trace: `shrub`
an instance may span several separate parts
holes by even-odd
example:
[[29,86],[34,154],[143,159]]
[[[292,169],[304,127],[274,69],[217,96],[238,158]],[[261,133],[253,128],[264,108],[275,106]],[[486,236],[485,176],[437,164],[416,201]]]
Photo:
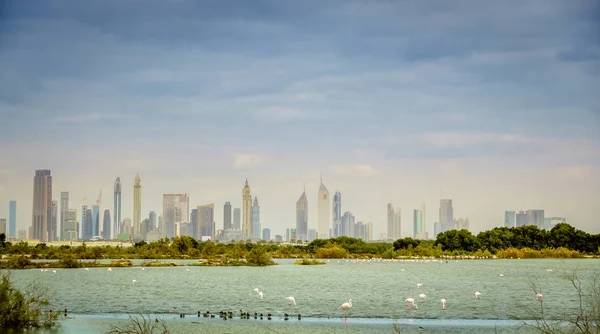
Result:
[[336,245],[329,247],[319,248],[316,252],[316,257],[319,258],[344,258],[349,257],[349,253],[343,248],[337,245]]

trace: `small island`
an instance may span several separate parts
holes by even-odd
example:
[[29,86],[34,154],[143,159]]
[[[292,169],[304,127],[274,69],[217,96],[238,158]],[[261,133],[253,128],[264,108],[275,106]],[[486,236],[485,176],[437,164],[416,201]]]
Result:
[[324,265],[325,263],[326,262],[322,261],[316,259],[312,259],[304,258],[300,260],[297,260],[293,263],[296,265]]

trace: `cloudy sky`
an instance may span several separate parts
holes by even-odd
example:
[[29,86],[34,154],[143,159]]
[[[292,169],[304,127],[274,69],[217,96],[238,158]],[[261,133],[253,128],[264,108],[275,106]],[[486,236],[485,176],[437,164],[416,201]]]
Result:
[[[320,171],[330,192],[342,191],[343,209],[355,213],[357,221],[373,221],[377,238],[385,230],[386,204],[391,202],[403,209],[403,236],[412,235],[412,210],[425,201],[429,231],[437,218],[440,197],[454,199],[455,216],[470,218],[473,233],[503,224],[504,210],[546,209],[546,216],[564,216],[576,227],[600,234],[600,4],[594,0],[570,1],[295,1],[50,1],[28,2],[8,0],[0,10],[0,217],[8,217],[8,201],[18,200],[18,229],[26,229],[31,223],[33,177],[35,169],[52,169],[54,197],[69,190],[71,207],[80,207],[85,196],[92,203],[102,188],[102,207],[112,207],[112,186],[117,175],[123,180],[123,216],[132,216],[133,179],[138,171],[143,182],[143,212],[162,211],[162,193],[189,193],[192,207],[212,202],[220,209],[226,200],[239,208],[245,177],[260,201],[262,226],[278,234],[295,225],[295,204],[305,184],[309,199],[309,227],[316,227],[316,202]],[[217,228],[222,227],[222,209],[216,211]]]

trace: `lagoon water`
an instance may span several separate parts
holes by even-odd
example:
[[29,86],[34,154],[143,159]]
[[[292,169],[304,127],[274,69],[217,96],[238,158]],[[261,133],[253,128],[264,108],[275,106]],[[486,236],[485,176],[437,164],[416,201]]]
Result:
[[[493,333],[499,328],[503,332],[531,332],[523,323],[534,316],[531,310],[539,309],[532,286],[532,281],[542,288],[546,316],[559,317],[578,306],[577,293],[563,275],[577,267],[584,289],[600,271],[600,259],[577,259],[565,260],[545,259],[541,260],[474,260],[423,262],[329,260],[326,265],[310,266],[294,265],[292,260],[278,260],[279,265],[267,267],[208,267],[114,268],[110,272],[106,268],[74,269],[56,269],[57,273],[32,270],[13,271],[13,278],[19,286],[38,279],[53,289],[53,301],[58,309],[68,309],[71,315],[62,322],[56,333],[103,333],[113,324],[125,321],[128,314],[149,313],[164,319],[174,333],[198,332],[259,333],[269,331],[284,333],[393,332],[393,318],[407,332],[418,332],[418,325],[430,332],[450,332]],[[196,316],[197,312],[240,311],[276,314],[272,320],[210,319]],[[354,300],[347,322],[343,320],[339,306],[350,298]],[[408,297],[414,298],[419,306],[418,310],[408,310],[403,300]],[[278,315],[285,313],[303,315],[301,322],[295,316],[286,321]],[[288,295],[295,297],[297,305],[289,307],[285,299]],[[179,313],[187,314],[185,320],[168,313],[174,308]],[[255,287],[265,292],[262,301],[253,291]],[[442,310],[440,301],[444,297],[447,301],[447,310]],[[475,291],[481,291],[481,299],[475,299]],[[422,292],[427,296],[423,302],[418,297]]]

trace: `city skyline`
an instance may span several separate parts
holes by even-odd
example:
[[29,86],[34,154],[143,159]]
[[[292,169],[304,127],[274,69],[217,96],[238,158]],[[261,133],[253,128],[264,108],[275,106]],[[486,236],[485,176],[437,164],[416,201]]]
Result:
[[[600,56],[597,34],[597,1],[533,1],[525,3],[437,2],[426,3],[333,1],[321,3],[310,1],[279,3],[265,1],[263,7],[243,2],[226,3],[182,2],[178,6],[156,1],[140,10],[135,2],[101,2],[83,5],[75,1],[35,3],[13,1],[2,21],[0,59],[0,157],[0,217],[9,217],[9,200],[17,200],[17,230],[28,230],[33,212],[31,173],[36,170],[53,170],[52,200],[60,200],[60,191],[70,192],[70,208],[76,208],[81,216],[82,197],[96,199],[97,189],[112,189],[116,177],[122,178],[122,218],[134,219],[132,182],[137,172],[144,181],[140,220],[151,210],[162,211],[161,194],[188,193],[192,204],[216,203],[215,220],[220,225],[223,220],[221,206],[229,200],[234,208],[242,208],[240,186],[247,177],[261,203],[261,223],[276,236],[295,224],[295,202],[305,181],[309,205],[308,228],[316,228],[318,209],[316,198],[322,171],[331,194],[338,189],[343,195],[342,213],[350,210],[358,221],[373,221],[374,237],[385,231],[387,202],[402,208],[403,235],[412,235],[413,210],[426,202],[427,232],[438,215],[439,198],[452,198],[455,216],[469,218],[473,233],[502,225],[505,210],[544,209],[548,217],[567,217],[570,224],[592,233],[600,233],[596,212],[600,204],[600,126],[597,66]],[[112,191],[105,191],[101,202],[114,211]],[[160,17],[161,34],[156,32],[155,17]]]

